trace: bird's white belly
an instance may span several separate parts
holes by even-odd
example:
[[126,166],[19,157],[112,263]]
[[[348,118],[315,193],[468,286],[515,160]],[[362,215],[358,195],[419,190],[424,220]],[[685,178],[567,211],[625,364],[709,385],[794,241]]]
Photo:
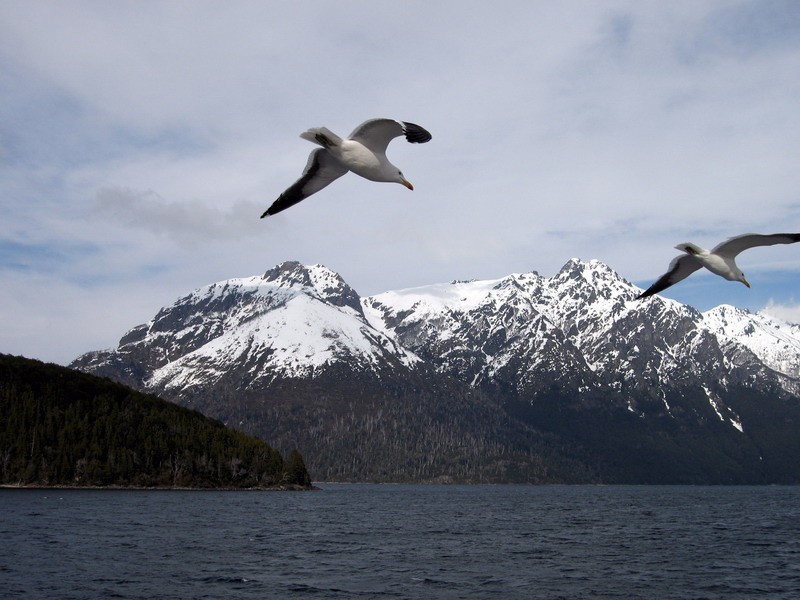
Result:
[[729,280],[734,280],[736,279],[731,263],[730,265],[726,259],[714,254],[710,254],[706,255],[697,255],[696,257],[708,270],[717,275]]
[[388,163],[382,155],[377,155],[358,142],[350,140],[344,140],[339,151],[340,156],[336,156],[346,167],[358,175],[373,181],[388,181],[388,177],[384,173],[384,168]]

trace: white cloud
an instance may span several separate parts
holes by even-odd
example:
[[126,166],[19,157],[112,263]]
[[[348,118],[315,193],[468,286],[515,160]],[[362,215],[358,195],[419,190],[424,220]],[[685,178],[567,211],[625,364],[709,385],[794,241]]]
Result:
[[[46,357],[51,355],[53,323],[43,325],[42,315],[67,310],[76,324],[113,297],[170,298],[211,281],[262,272],[284,259],[327,264],[363,294],[457,278],[494,277],[525,269],[553,275],[569,257],[600,258],[633,282],[651,279],[662,272],[683,240],[710,246],[731,234],[792,229],[798,220],[796,145],[800,135],[800,40],[795,2],[588,2],[576,1],[492,5],[482,2],[325,3],[197,2],[70,2],[0,3],[0,211],[0,247],[12,248],[29,271],[4,269],[0,312],[15,314]],[[397,185],[371,183],[349,175],[285,213],[263,221],[257,217],[301,172],[312,146],[297,136],[309,126],[325,125],[344,135],[364,119],[379,115],[420,123],[434,134],[430,144],[392,143],[387,153],[416,186],[413,193]],[[798,247],[774,247],[742,256],[749,274],[798,270]],[[121,300],[118,321],[128,323],[108,336],[113,340],[143,317]],[[789,277],[769,289],[777,304],[788,302]],[[57,356],[68,361],[67,346],[90,349],[74,335]],[[13,351],[16,342],[0,330],[0,351]],[[45,284],[65,287],[57,301]],[[14,302],[29,293],[40,301]]]
[[766,306],[760,311],[766,314],[788,322],[800,325],[800,303],[795,302],[793,298],[787,303],[777,303],[770,299]]

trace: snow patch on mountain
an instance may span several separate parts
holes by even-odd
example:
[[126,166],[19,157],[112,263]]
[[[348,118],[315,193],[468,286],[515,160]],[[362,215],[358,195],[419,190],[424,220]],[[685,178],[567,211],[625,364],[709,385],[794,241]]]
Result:
[[542,312],[539,300],[544,279],[536,273],[517,273],[499,279],[476,281],[458,281],[387,292],[363,299],[362,304],[365,316],[374,327],[394,336],[399,342],[436,366],[438,370],[468,382],[474,386],[489,380],[502,380],[522,390],[574,379],[574,373],[586,371],[585,362],[576,350],[565,343],[560,329]]
[[[728,423],[740,432],[744,431],[741,420],[735,412],[725,405],[719,395],[713,392],[707,385],[703,384],[702,387],[710,404],[720,421]],[[729,414],[727,418],[723,415],[723,410]]]
[[800,379],[800,325],[792,324],[760,312],[754,313],[728,305],[722,305],[703,313],[703,325],[726,344],[737,344],[743,346],[749,350],[770,368],[791,378]]
[[[247,365],[253,381],[274,371],[286,376],[299,377],[312,376],[317,369],[342,357],[357,357],[370,365],[379,364],[383,350],[377,334],[370,334],[368,325],[357,318],[349,307],[341,308],[326,304],[304,294],[288,295],[281,305],[269,311],[223,325],[221,334],[197,349],[155,371],[147,385],[170,388],[212,383],[237,363]],[[401,351],[398,356],[408,365],[415,359]]]

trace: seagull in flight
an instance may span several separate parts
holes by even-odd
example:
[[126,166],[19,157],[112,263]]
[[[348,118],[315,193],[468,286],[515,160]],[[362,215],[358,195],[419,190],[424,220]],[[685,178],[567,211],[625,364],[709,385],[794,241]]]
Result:
[[324,127],[311,128],[299,136],[322,147],[312,151],[301,177],[280,195],[278,199],[262,214],[261,218],[273,215],[290,207],[322,189],[349,171],[372,181],[400,183],[412,191],[413,187],[400,170],[389,162],[384,153],[391,140],[402,135],[411,143],[425,143],[432,139],[431,134],[419,125],[397,120],[377,118],[368,120],[356,127],[348,139],[343,139]]
[[800,242],[800,233],[780,233],[771,235],[753,234],[745,234],[731,238],[719,244],[710,251],[691,243],[680,243],[674,248],[686,252],[672,260],[666,273],[636,298],[641,299],[655,294],[679,282],[704,266],[713,273],[731,281],[738,281],[750,288],[744,274],[736,264],[735,259],[738,254],[750,248]]

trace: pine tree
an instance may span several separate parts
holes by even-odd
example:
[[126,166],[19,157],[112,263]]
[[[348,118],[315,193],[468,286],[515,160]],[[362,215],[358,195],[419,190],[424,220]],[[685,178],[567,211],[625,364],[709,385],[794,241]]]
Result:
[[264,487],[284,482],[309,486],[310,480],[301,455],[295,449],[288,466],[279,453],[265,442],[225,427],[222,423],[160,399],[133,391],[119,384],[57,366],[0,354],[0,483],[47,485],[111,485],[219,487]]
[[309,486],[311,483],[310,477],[305,465],[303,458],[297,449],[292,449],[289,456],[286,471],[286,475],[285,479],[287,483],[305,486]]

